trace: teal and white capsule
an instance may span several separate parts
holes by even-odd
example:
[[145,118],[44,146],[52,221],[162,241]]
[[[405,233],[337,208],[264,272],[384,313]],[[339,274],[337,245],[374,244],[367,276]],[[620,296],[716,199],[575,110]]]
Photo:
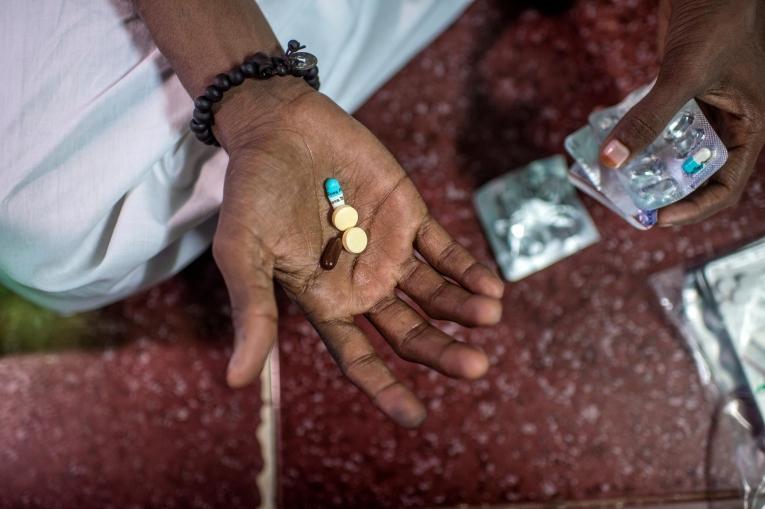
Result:
[[342,188],[338,180],[334,178],[330,178],[325,181],[324,185],[327,196],[333,209],[336,209],[346,204],[345,203],[344,196]]
[[691,156],[686,159],[682,164],[682,168],[685,173],[691,175],[698,173],[712,157],[712,151],[706,147],[702,147]]

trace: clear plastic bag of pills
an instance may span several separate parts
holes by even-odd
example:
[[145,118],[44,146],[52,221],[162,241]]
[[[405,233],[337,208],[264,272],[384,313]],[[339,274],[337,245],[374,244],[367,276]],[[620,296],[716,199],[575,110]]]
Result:
[[[691,100],[675,115],[656,140],[615,172],[618,176],[625,191],[637,208],[643,210],[655,210],[675,202],[689,195],[721,167],[727,159],[727,150],[695,101]],[[598,156],[599,146],[621,117],[651,89],[649,85],[636,90],[615,106],[594,112],[588,120],[588,125],[566,138],[565,145],[567,150],[581,166],[595,186],[599,186],[605,172],[613,170],[601,167]]]
[[577,196],[574,187],[568,182],[566,162],[562,156],[556,156],[536,161],[492,180],[480,188],[474,195],[474,201],[480,221],[494,252],[496,260],[505,279],[512,281],[517,281],[554,263],[598,241],[599,235],[589,215]]
[[[725,327],[730,333],[734,346],[741,356],[745,364],[765,377],[765,240],[731,254],[712,261],[706,264],[703,269],[704,278],[708,282],[709,293],[714,300]],[[765,398],[762,402],[765,411]]]
[[672,268],[653,275],[650,281],[667,316],[685,339],[695,361],[702,384],[708,389],[708,395],[717,410],[711,417],[710,435],[704,448],[710,465],[732,464],[740,477],[742,503],[737,506],[749,509],[765,507],[765,389],[765,238],[744,247],[697,266]]

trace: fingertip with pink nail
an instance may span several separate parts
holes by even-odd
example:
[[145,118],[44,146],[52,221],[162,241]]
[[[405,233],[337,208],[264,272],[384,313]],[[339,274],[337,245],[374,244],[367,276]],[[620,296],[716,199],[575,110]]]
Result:
[[600,162],[605,166],[609,168],[616,169],[620,167],[626,162],[630,155],[630,151],[627,146],[617,139],[613,139],[604,145],[600,153]]

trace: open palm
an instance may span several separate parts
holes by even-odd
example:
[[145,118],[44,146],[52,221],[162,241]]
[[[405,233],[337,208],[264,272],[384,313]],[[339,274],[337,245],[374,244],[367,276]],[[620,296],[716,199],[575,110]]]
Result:
[[[354,316],[365,315],[402,358],[427,365],[449,376],[473,378],[483,375],[489,365],[482,351],[457,341],[429,324],[422,315],[397,295],[397,289],[408,295],[430,318],[454,320],[465,325],[490,325],[500,320],[503,285],[493,273],[481,265],[432,218],[413,184],[392,156],[372,134],[323,95],[308,92],[286,105],[278,120],[266,122],[247,141],[231,151],[223,204],[214,244],[215,258],[224,276],[231,298],[237,343],[227,377],[231,386],[242,386],[258,375],[277,334],[277,314],[272,281],[276,279],[314,325],[343,372],[387,414],[402,425],[417,426],[425,416],[424,407],[404,385],[397,381],[354,322]],[[328,240],[340,234],[331,223],[331,207],[323,191],[323,182],[333,176],[343,184],[346,202],[359,211],[359,226],[367,232],[370,244],[360,256],[343,252],[335,269],[326,272],[318,263]]]

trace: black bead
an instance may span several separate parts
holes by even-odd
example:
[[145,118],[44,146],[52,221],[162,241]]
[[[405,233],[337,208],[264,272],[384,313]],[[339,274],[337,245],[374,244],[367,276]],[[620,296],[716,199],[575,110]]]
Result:
[[211,141],[215,139],[215,138],[211,131],[207,130],[201,133],[196,133],[196,136],[198,140],[204,142],[202,143],[210,144]]
[[208,125],[204,123],[201,123],[193,119],[190,123],[189,126],[191,130],[195,133],[201,133],[209,129]]
[[236,68],[229,72],[229,78],[232,86],[237,86],[241,84],[244,80],[245,76],[242,70],[238,68]]
[[280,56],[275,56],[271,58],[271,66],[273,70],[273,73],[279,76],[284,76],[288,74],[289,70],[289,64],[288,60]]
[[215,85],[211,85],[206,88],[204,95],[213,103],[220,101],[222,99],[223,95],[220,89],[218,89]]
[[299,48],[300,50],[300,44],[298,41],[294,40],[290,40],[288,43],[288,49],[293,52],[298,50]]
[[271,63],[271,58],[262,52],[258,52],[247,60],[251,62],[257,66],[262,66]]
[[316,77],[317,77],[319,72],[318,67],[313,67],[305,72],[303,75],[306,79],[312,79]]
[[305,78],[305,80],[310,86],[316,90],[319,90],[320,86],[319,77],[315,77],[310,79]]
[[198,96],[194,101],[195,108],[204,111],[210,111],[212,107],[212,102],[204,96]]
[[258,74],[258,69],[254,63],[250,62],[244,62],[240,67],[242,73],[245,77],[252,78],[256,77]]
[[231,88],[231,82],[229,78],[226,74],[220,74],[215,77],[214,82],[215,86],[221,90],[221,92],[225,92]]
[[259,72],[259,78],[261,79],[265,79],[269,78],[274,75],[274,71],[275,72],[273,68],[270,64],[266,64],[266,65],[260,67]]
[[193,119],[197,121],[198,123],[203,124],[208,124],[212,116],[211,111],[203,111],[196,108],[193,113]]

